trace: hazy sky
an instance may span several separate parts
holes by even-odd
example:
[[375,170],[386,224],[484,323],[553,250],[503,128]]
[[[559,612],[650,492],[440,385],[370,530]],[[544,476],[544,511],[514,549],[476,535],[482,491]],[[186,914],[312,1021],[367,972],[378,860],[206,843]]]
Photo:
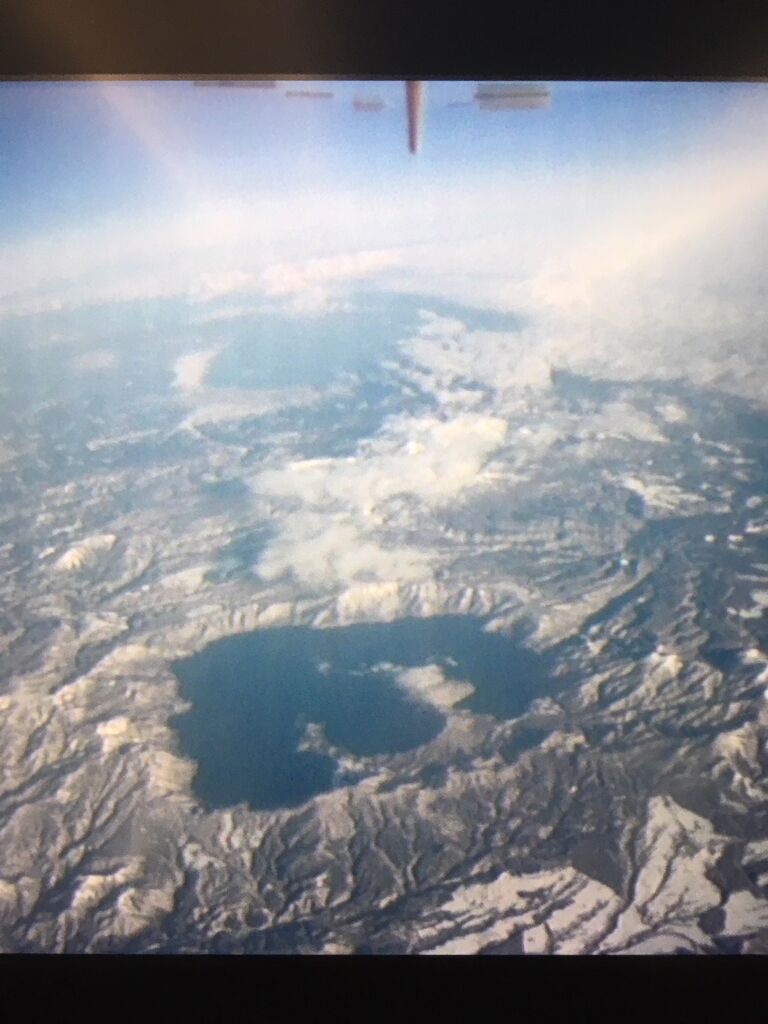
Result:
[[[767,93],[764,85],[728,83],[685,84],[554,83],[554,102],[549,110],[489,112],[455,104],[471,98],[475,83],[428,83],[423,151],[415,160],[407,151],[403,86],[396,82],[281,83],[273,90],[198,88],[187,82],[106,82],[0,83],[0,201],[3,241],[19,240],[52,230],[84,226],[105,215],[163,215],[205,202],[245,202],[271,197],[286,201],[294,193],[354,191],[365,197],[378,189],[461,180],[469,187],[492,174],[514,175],[524,169],[537,169],[544,175],[590,175],[596,168],[652,165],[706,146],[712,122],[736,117],[744,104]],[[332,89],[334,101],[290,100],[283,95],[287,87]],[[357,96],[378,96],[389,104],[381,113],[356,113],[351,102]],[[734,124],[735,142],[742,134]]]

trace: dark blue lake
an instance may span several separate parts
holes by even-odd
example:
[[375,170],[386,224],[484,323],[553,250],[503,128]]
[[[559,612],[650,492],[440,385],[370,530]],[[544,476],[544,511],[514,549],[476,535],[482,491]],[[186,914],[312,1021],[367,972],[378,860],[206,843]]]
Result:
[[472,682],[476,692],[457,706],[501,719],[519,716],[533,699],[553,690],[549,659],[524,647],[519,639],[482,631],[483,621],[465,616],[447,616],[325,629],[302,627],[273,628],[218,640],[193,656],[172,663],[183,696],[193,707],[173,720],[183,753],[199,763],[193,787],[200,800],[209,807],[227,807],[243,801],[258,809],[294,806],[344,783],[334,759],[322,753],[298,749],[308,723],[320,723],[330,743],[355,756],[395,754],[416,748],[437,736],[445,723],[444,713],[431,705],[414,700],[387,671],[369,671],[382,662],[409,667],[440,663],[447,677]]

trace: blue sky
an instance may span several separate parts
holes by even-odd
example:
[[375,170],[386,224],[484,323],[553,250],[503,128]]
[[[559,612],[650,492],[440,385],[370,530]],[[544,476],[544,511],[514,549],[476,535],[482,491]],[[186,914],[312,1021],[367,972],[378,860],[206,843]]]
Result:
[[[294,192],[344,190],[352,193],[454,180],[481,181],[490,173],[514,174],[522,168],[538,168],[543,175],[565,170],[589,177],[596,168],[650,165],[694,150],[712,122],[728,116],[753,95],[765,96],[767,87],[753,84],[719,83],[554,83],[553,106],[548,110],[491,113],[448,104],[470,98],[475,83],[428,83],[423,151],[415,159],[406,151],[403,91],[400,82],[317,83],[335,94],[333,102],[289,100],[283,95],[287,86],[311,88],[313,83],[280,83],[274,91],[197,88],[186,82],[106,82],[0,83],[0,207],[3,211],[2,240],[10,241],[95,221],[110,214],[165,214],[206,196],[215,201],[271,196],[287,201]],[[389,104],[381,114],[360,114],[351,107],[355,95],[379,96]]]

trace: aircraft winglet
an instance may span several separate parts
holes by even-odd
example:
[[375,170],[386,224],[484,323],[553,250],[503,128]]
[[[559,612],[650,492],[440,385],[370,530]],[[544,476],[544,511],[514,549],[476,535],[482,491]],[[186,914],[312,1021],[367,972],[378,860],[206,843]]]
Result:
[[423,116],[423,81],[406,81],[406,94],[408,117],[409,151],[414,154],[418,152],[420,147]]

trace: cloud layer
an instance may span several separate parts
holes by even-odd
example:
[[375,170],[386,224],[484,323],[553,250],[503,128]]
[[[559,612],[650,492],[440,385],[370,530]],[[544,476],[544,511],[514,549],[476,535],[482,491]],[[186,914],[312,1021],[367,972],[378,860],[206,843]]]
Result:
[[284,468],[263,472],[253,482],[254,489],[261,493],[287,498],[298,498],[302,503],[317,508],[336,507],[354,509],[369,515],[397,495],[409,496],[431,505],[437,506],[456,497],[462,490],[478,482],[483,464],[488,455],[503,443],[507,424],[502,418],[467,414],[444,421],[433,416],[392,418],[379,434],[361,447],[358,455],[350,458],[296,461]]
[[434,558],[421,544],[418,548],[394,542],[386,535],[402,528],[409,515],[403,501],[438,507],[457,498],[467,489],[482,483],[484,462],[504,442],[507,422],[498,417],[467,414],[445,421],[432,417],[395,417],[353,457],[305,460],[263,472],[250,481],[255,493],[285,502],[277,538],[269,545],[258,566],[259,575],[273,581],[288,572],[311,586],[324,588],[370,581],[412,581],[429,576]]

